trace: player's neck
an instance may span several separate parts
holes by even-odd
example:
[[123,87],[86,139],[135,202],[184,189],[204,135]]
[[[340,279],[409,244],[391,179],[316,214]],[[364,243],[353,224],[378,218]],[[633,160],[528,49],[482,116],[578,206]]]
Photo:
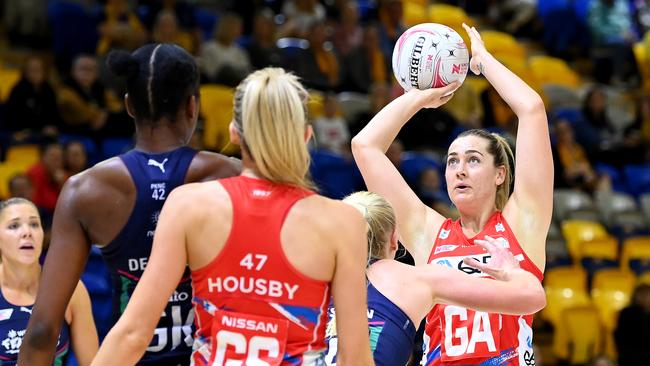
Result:
[[472,237],[476,235],[482,231],[488,221],[492,216],[497,209],[493,208],[489,210],[483,210],[480,212],[473,214],[467,214],[461,213],[460,220],[461,226],[466,237]]
[[41,271],[41,266],[37,263],[28,265],[5,259],[0,266],[0,286],[4,289],[10,289],[17,292],[35,294],[38,288],[38,284]]
[[187,145],[183,135],[182,136],[167,125],[163,124],[154,126],[149,125],[137,127],[135,148],[142,151],[154,153],[166,152]]

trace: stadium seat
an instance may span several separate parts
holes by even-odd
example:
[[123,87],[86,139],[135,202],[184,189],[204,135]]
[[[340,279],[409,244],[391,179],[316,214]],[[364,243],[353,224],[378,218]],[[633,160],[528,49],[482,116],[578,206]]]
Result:
[[560,324],[562,313],[565,309],[576,306],[589,305],[591,301],[587,291],[587,274],[585,270],[579,267],[571,266],[559,267],[549,269],[545,275],[544,286],[547,298],[547,304],[546,308],[542,310],[541,316],[557,328]]
[[549,238],[546,243],[546,270],[547,269],[563,266],[568,266],[572,264],[572,261],[567,249],[565,241],[561,238],[557,238],[553,239]]
[[462,23],[465,23],[470,26],[474,26],[474,22],[462,8],[456,6],[445,4],[430,4],[428,10],[428,21],[434,23],[444,24],[455,30],[463,39],[468,48],[470,47],[470,41],[465,31],[462,27]]
[[30,144],[24,145],[18,145],[10,146],[7,151],[6,163],[21,167],[25,170],[40,160],[40,151],[38,145]]
[[622,212],[614,215],[608,223],[608,229],[611,234],[617,236],[621,241],[631,237],[650,234],[647,222],[643,214],[639,211],[635,211],[631,212]]
[[404,1],[403,6],[403,19],[405,26],[410,27],[419,24],[428,22],[428,17],[426,9],[426,3],[412,1],[412,0]]
[[612,185],[613,190],[617,192],[627,192],[627,187],[624,182],[623,177],[619,169],[611,165],[602,163],[594,163],[594,169],[598,175],[606,175],[610,178]]
[[312,163],[310,169],[311,176],[319,192],[328,197],[336,199],[340,199],[353,192],[360,189],[363,185],[363,181],[360,173],[354,163],[337,154],[322,150],[311,150]]
[[612,331],[615,327],[617,319],[617,314],[621,309],[629,304],[631,296],[636,284],[636,278],[635,274],[627,270],[615,269],[605,269],[598,272],[594,275],[593,283],[591,293],[593,303],[599,311],[602,323],[608,331]]
[[314,90],[310,90],[309,94],[308,105],[307,103],[308,111],[308,115],[311,120],[320,117],[324,114],[324,96],[322,92]]
[[603,221],[607,222],[612,219],[616,215],[626,212],[635,212],[639,210],[634,199],[631,195],[621,192],[601,192],[595,192],[595,200],[596,206],[601,214]]
[[564,60],[548,56],[538,55],[540,56],[534,56],[529,59],[529,64],[533,73],[542,85],[551,84],[556,84],[574,88],[580,87],[581,81],[579,75],[568,66]]
[[218,16],[214,13],[210,11],[205,10],[200,7],[196,7],[194,11],[196,22],[201,31],[202,35],[202,40],[207,41],[213,38],[214,34],[214,30],[218,20]]
[[627,165],[623,167],[623,171],[628,188],[630,193],[636,196],[647,193],[650,193],[650,165]]
[[400,170],[405,180],[412,185],[417,184],[422,171],[427,168],[433,168],[439,171],[444,167],[444,164],[432,156],[424,153],[412,152],[406,152],[402,154],[400,166]]
[[76,55],[85,53],[94,54],[99,37],[97,26],[97,16],[102,5],[90,6],[85,6],[78,2],[67,0],[61,0],[59,1],[49,1],[47,11],[49,25],[52,32],[52,47],[54,52],[57,57],[70,60]]
[[603,225],[597,222],[574,220],[566,220],[561,225],[563,234],[567,243],[567,247],[571,256],[574,260],[578,260],[582,257],[580,251],[582,244],[582,242],[595,240],[609,237],[608,233]]
[[643,212],[647,222],[650,224],[650,193],[647,193],[640,196],[640,204],[642,212]]
[[621,268],[625,270],[630,269],[639,275],[644,272],[650,271],[650,236],[643,237],[635,237],[626,239],[622,245],[621,264]]
[[591,275],[605,268],[614,268],[618,266],[618,241],[613,237],[606,237],[588,241],[582,241],[580,249],[580,262],[587,272]]
[[602,330],[597,311],[593,306],[588,305],[569,308],[563,311],[561,318],[561,323],[560,328],[555,328],[563,330],[554,332],[553,349],[553,353],[557,358],[566,362],[571,365],[576,365],[585,364],[595,356],[600,354],[603,349],[603,340]]
[[643,273],[638,277],[637,282],[637,286],[640,284],[646,284],[650,285],[650,271],[648,271]]
[[485,30],[481,32],[481,38],[483,41],[487,50],[493,55],[498,58],[502,56],[518,58],[525,62],[526,58],[526,49],[511,35],[507,33],[494,30]]
[[8,69],[0,68],[0,103],[4,103],[7,99],[13,87],[17,84],[21,77],[21,72],[16,69]]
[[569,213],[575,211],[591,211],[595,208],[593,200],[587,193],[570,189],[555,189],[553,193],[553,198],[554,216],[560,222],[569,218]]
[[204,119],[204,126],[203,137],[206,148],[222,152],[227,154],[238,152],[238,147],[230,143],[229,132],[229,125],[233,117],[233,108],[234,90],[229,87],[213,84],[207,84],[200,87],[201,102],[200,105],[201,113]]
[[[642,79],[642,86],[645,91],[650,91],[650,71],[647,66],[648,64],[648,58],[646,52],[646,47],[643,41],[634,44],[633,49],[634,54],[638,67],[639,72]],[[646,67],[642,66],[646,65]]]
[[556,221],[552,220],[550,224],[549,229],[547,236],[547,239],[563,239],[562,233],[560,227]]

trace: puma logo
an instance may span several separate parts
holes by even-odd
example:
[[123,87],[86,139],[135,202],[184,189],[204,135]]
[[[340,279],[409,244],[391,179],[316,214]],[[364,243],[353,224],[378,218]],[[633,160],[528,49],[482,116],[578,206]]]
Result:
[[32,314],[32,309],[30,309],[26,307],[21,306],[20,309],[20,311],[25,312],[31,314]]
[[150,166],[154,166],[158,167],[161,171],[162,173],[166,173],[165,172],[164,164],[168,161],[168,158],[166,158],[161,162],[160,163],[155,160],[151,159],[148,160],[148,165]]

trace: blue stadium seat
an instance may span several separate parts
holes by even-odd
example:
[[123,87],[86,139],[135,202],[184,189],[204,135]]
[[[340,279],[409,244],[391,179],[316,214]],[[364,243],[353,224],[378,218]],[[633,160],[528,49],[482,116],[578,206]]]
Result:
[[[405,180],[412,186],[416,184],[419,179],[421,173],[427,168],[433,168],[439,171],[439,172],[444,169],[444,164],[430,156],[422,153],[412,152],[405,152],[402,156],[400,167],[400,171]],[[444,170],[441,177],[441,182],[444,181]]]
[[637,196],[641,196],[639,195],[650,192],[650,165],[627,165],[623,167],[623,171],[625,178],[626,183],[630,194]]
[[312,164],[310,168],[310,172],[313,180],[321,194],[334,199],[340,199],[353,192],[362,189],[363,185],[363,181],[359,171],[354,163],[337,154],[321,150],[311,150]]
[[627,187],[623,179],[621,172],[614,166],[602,163],[594,163],[594,169],[597,173],[599,175],[607,174],[610,178],[612,183],[612,187],[614,191],[621,192],[627,192]]
[[128,138],[108,138],[102,142],[102,158],[107,159],[121,154],[133,148],[134,144],[132,139]]
[[202,33],[203,39],[205,41],[212,39],[213,37],[214,30],[218,20],[218,16],[214,13],[207,10],[201,9],[200,7],[196,7],[194,13],[196,21]]
[[94,8],[89,11],[76,1],[55,0],[48,3],[47,13],[52,32],[52,46],[54,53],[58,56],[62,56],[72,58],[81,53],[89,53],[94,54],[96,49],[96,45],[99,38],[96,25],[96,17],[98,8]]

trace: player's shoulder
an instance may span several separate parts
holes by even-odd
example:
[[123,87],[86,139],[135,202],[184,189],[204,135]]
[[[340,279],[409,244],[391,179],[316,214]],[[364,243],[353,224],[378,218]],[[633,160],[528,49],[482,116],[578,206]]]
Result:
[[360,226],[365,226],[365,221],[360,212],[351,206],[339,200],[332,199],[321,195],[315,194],[301,201],[297,208],[296,213],[305,217],[308,221],[312,222],[318,227],[328,232],[339,232],[344,231],[351,227]]
[[133,187],[133,183],[127,168],[117,156],[103,161],[77,174],[70,177],[66,182],[62,190],[62,194],[69,193],[73,193],[76,198],[83,198],[88,195],[92,196],[96,194],[103,195],[109,195],[115,191],[124,191]]
[[194,182],[205,181],[229,177],[235,176],[240,174],[242,169],[241,160],[233,157],[229,157],[218,153],[207,151],[198,151],[190,166],[190,168],[186,182]]

